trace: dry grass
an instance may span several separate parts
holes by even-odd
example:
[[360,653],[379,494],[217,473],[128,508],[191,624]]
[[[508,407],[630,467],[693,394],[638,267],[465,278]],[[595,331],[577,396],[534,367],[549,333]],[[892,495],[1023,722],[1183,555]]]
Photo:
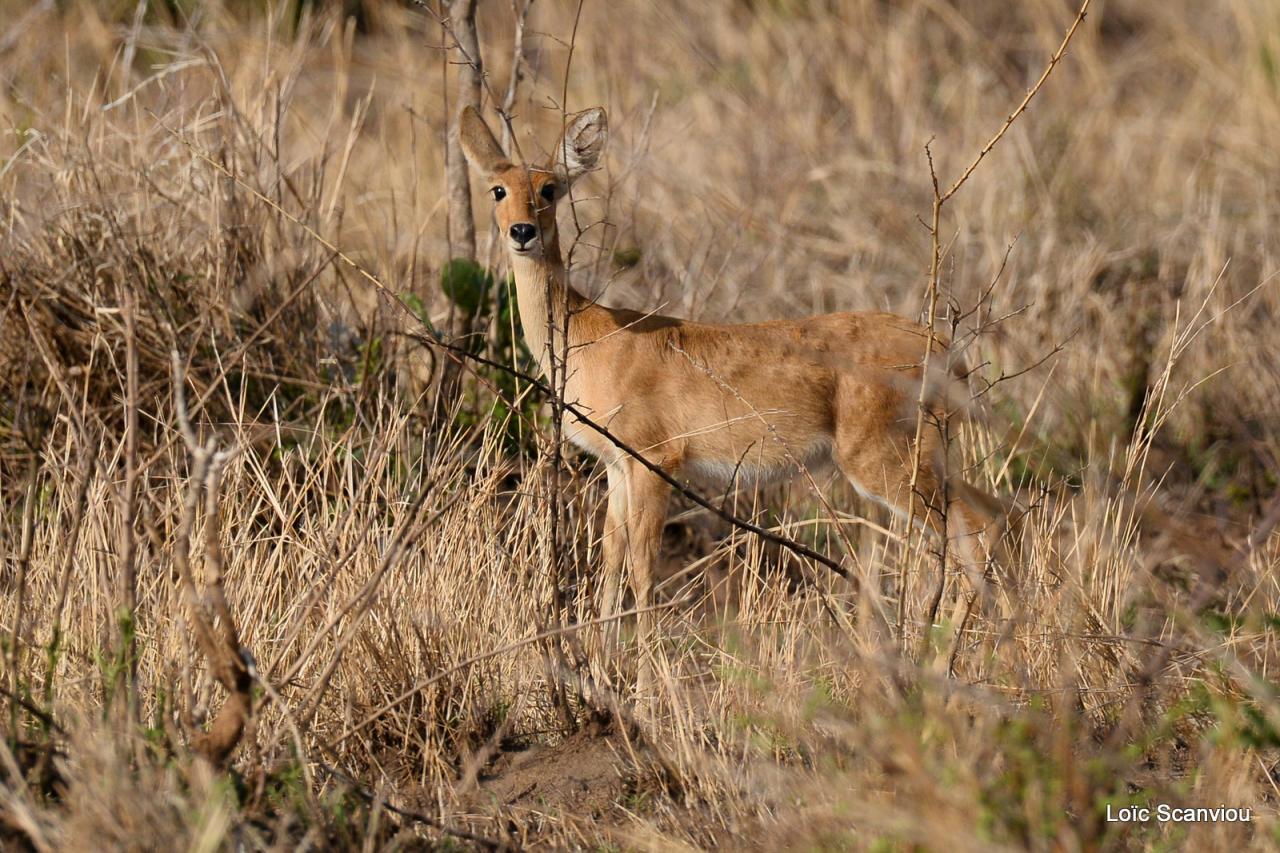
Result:
[[[1233,0],[1207,14],[1194,0],[1123,0],[1096,9],[1047,88],[945,214],[943,288],[962,307],[1000,276],[969,357],[988,382],[1048,361],[991,389],[960,444],[975,481],[1034,507],[1023,526],[1010,611],[980,610],[967,625],[951,678],[919,649],[935,569],[927,547],[829,477],[822,480],[848,539],[804,484],[732,496],[730,506],[840,558],[869,581],[863,594],[684,507],[671,526],[657,681],[643,725],[601,724],[601,709],[626,711],[637,648],[610,653],[593,608],[600,486],[590,459],[571,459],[558,569],[551,572],[545,412],[510,428],[488,415],[495,391],[525,393],[517,384],[473,380],[451,424],[432,419],[431,354],[400,334],[414,324],[296,222],[300,221],[439,319],[450,310],[436,282],[449,253],[443,215],[444,36],[420,11],[366,2],[363,32],[331,12],[259,14],[248,4],[160,4],[138,19],[132,3],[0,5],[0,217],[0,631],[5,641],[0,817],[7,842],[42,849],[481,845],[603,848],[797,847],[1266,848],[1280,836],[1280,706],[1275,695],[1280,439],[1275,139],[1280,137],[1280,11],[1262,0]],[[614,304],[712,319],[755,319],[840,309],[919,311],[929,265],[927,141],[945,177],[966,164],[1039,72],[1073,13],[1061,2],[636,2],[585,3],[573,53],[567,107],[607,104],[614,133],[608,166],[577,213],[587,229],[575,256],[579,284]],[[229,606],[256,664],[258,712],[227,771],[194,758],[189,740],[224,701],[187,629],[175,567],[191,465],[175,419],[169,351],[179,351],[197,429],[236,454],[227,462],[215,511]],[[547,145],[558,111],[576,3],[540,0],[529,23],[530,74],[517,101],[525,155]],[[1252,808],[1250,824],[1108,825],[1106,806],[1145,801]],[[496,89],[507,79],[510,7],[482,3],[481,33]],[[202,508],[190,538],[196,574],[210,571]],[[120,610],[130,549],[139,584],[136,614]],[[561,618],[582,627],[552,639],[533,639]],[[552,615],[553,575],[562,579],[567,614]]]

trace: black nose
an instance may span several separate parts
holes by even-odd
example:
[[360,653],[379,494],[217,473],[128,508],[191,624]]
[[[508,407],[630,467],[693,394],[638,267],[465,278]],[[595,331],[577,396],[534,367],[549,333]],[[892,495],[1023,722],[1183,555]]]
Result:
[[522,247],[536,237],[536,230],[534,225],[529,223],[516,223],[511,226],[509,232],[512,239]]

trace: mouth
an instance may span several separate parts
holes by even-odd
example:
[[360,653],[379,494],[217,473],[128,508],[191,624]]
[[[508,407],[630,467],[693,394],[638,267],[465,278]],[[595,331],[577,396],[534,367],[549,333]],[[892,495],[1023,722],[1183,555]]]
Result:
[[533,244],[520,245],[512,243],[509,247],[512,253],[519,256],[529,256],[535,254],[536,248]]

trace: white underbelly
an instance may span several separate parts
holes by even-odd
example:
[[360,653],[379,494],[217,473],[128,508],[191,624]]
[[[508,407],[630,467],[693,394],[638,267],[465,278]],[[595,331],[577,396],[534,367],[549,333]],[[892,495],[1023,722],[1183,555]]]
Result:
[[776,440],[768,437],[765,441],[775,441],[775,447],[766,459],[762,453],[748,452],[738,459],[708,458],[692,458],[686,461],[685,467],[687,475],[719,485],[732,484],[739,487],[747,487],[789,480],[804,471],[816,474],[827,470],[832,464],[832,441],[824,439],[800,448],[782,445]]

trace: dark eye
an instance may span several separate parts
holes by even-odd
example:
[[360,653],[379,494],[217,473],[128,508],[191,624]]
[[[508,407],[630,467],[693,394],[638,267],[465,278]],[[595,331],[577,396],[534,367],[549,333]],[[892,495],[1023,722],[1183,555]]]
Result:
[[555,199],[557,188],[555,184],[549,183],[544,185],[540,192],[541,197],[547,201],[554,201]]
[[501,186],[496,186],[491,189],[491,193],[495,201],[500,201],[506,197],[506,190]]

